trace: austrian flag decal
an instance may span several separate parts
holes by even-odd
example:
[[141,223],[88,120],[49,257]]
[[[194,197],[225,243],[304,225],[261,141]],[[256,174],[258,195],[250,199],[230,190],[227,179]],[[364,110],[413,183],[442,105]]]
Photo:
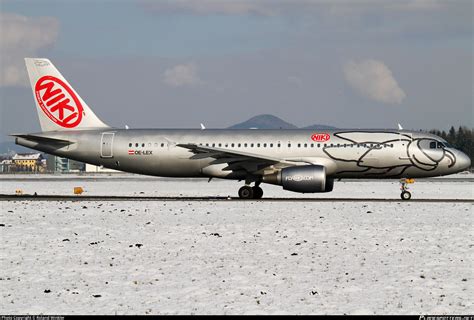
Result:
[[149,156],[153,155],[153,151],[151,150],[133,150],[129,149],[128,151],[128,155],[143,156]]
[[81,123],[83,116],[83,108],[78,98],[72,89],[63,81],[53,76],[42,76],[36,83],[35,88],[35,97],[40,107],[45,115],[54,122],[60,126],[66,128],[73,128],[77,126]]

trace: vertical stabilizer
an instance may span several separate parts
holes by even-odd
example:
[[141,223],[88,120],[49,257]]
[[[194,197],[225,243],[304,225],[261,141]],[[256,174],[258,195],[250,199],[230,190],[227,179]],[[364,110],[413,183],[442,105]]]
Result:
[[58,131],[83,129],[106,128],[109,127],[100,120],[66,80],[48,59],[36,58],[25,58],[26,65],[37,109],[42,131]]

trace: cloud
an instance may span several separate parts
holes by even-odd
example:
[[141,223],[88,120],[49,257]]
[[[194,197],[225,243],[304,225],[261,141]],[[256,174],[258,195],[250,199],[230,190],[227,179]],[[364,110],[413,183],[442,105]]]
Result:
[[167,84],[171,86],[177,87],[182,86],[191,86],[203,83],[202,82],[197,75],[197,70],[196,66],[192,63],[186,64],[180,64],[166,70],[163,75],[163,81]]
[[403,90],[399,86],[388,67],[381,61],[372,60],[363,60],[359,62],[351,61],[344,65],[343,70],[346,81],[361,95],[376,101],[390,104],[401,103],[406,96]]
[[0,86],[27,86],[28,84],[26,71],[23,58],[30,56],[37,56],[39,51],[53,45],[57,40],[59,29],[59,22],[56,18],[50,17],[41,17],[35,18],[9,13],[0,13],[0,53],[2,57],[0,63],[1,70],[0,73]]

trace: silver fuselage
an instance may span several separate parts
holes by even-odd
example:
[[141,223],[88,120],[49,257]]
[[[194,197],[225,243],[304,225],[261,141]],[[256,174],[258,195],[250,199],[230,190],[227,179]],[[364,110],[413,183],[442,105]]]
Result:
[[[447,145],[432,148],[433,144],[446,141],[434,135],[420,132],[403,130],[363,130],[359,129],[335,130],[323,130],[327,137],[326,141],[316,141],[312,139],[315,130],[238,130],[212,129],[198,130],[190,129],[105,129],[101,130],[88,130],[45,132],[34,134],[38,136],[71,141],[67,146],[19,137],[15,143],[51,154],[122,171],[147,175],[169,177],[212,177],[232,179],[245,179],[244,174],[223,170],[227,164],[213,164],[211,157],[194,159],[191,151],[178,144],[194,144],[250,154],[283,159],[287,164],[300,165],[316,164],[325,166],[327,176],[336,178],[411,178],[447,175],[464,170],[470,166],[470,160],[465,154]],[[285,166],[276,164],[262,169],[259,174],[264,175]]]

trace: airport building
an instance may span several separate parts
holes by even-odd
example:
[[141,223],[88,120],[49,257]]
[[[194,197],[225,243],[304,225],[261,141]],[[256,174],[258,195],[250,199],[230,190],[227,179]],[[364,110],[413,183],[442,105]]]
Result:
[[10,167],[10,171],[21,172],[44,172],[45,168],[46,162],[41,153],[29,153],[27,154],[16,154],[11,158],[12,163]]
[[7,173],[11,172],[13,165],[13,160],[9,159],[5,159],[0,162],[0,173]]
[[49,172],[60,173],[77,172],[81,172],[85,170],[85,164],[81,162],[68,159],[52,155],[48,155],[47,160],[47,169]]

